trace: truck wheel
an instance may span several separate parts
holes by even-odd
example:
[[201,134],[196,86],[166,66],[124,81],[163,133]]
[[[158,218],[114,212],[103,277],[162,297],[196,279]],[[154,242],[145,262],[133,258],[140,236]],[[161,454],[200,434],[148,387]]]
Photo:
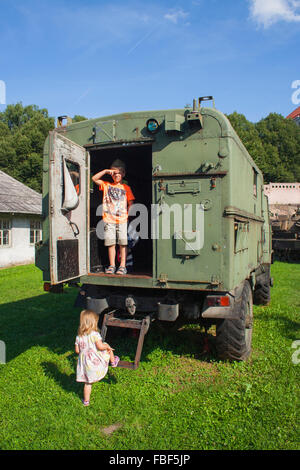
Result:
[[255,289],[254,294],[254,298],[253,300],[255,305],[268,305],[270,301],[270,281],[267,283],[260,284],[260,286]]
[[253,304],[251,287],[248,281],[245,281],[242,291],[239,297],[235,299],[234,309],[238,309],[237,315],[237,319],[224,319],[216,326],[216,345],[218,356],[222,359],[235,360],[239,361],[246,360],[249,356],[251,352],[253,318]]
[[271,281],[270,276],[269,274],[265,275],[262,279],[258,281],[255,287],[253,298],[253,303],[256,305],[268,305],[270,301],[271,295],[270,289],[271,285]]

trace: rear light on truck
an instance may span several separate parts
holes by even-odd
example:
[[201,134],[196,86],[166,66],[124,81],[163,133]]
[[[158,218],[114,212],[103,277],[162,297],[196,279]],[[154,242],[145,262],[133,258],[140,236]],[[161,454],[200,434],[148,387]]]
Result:
[[208,296],[207,299],[207,305],[210,307],[216,307],[221,306],[226,307],[230,306],[230,298],[227,296]]
[[51,288],[51,284],[47,282],[45,282],[44,285],[44,291],[49,292]]

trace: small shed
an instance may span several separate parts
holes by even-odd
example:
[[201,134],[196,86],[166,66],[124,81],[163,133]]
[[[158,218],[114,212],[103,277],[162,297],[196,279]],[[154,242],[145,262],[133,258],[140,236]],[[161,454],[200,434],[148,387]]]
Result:
[[0,170],[0,268],[16,265],[34,263],[35,253],[35,243],[42,239],[42,195],[33,190]]

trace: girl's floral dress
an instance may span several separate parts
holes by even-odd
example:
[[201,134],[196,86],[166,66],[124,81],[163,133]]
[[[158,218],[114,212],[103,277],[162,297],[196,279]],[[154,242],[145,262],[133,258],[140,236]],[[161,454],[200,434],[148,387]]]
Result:
[[77,366],[77,374],[76,381],[78,382],[93,383],[99,381],[106,375],[110,358],[108,351],[99,351],[96,346],[96,341],[102,340],[99,332],[93,331],[89,335],[77,336],[75,342],[79,348],[79,354]]

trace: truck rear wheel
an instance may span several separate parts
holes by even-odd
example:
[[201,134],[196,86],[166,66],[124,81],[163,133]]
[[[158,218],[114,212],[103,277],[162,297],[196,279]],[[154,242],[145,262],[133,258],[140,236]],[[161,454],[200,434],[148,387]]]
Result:
[[253,313],[253,304],[251,287],[248,281],[244,281],[244,285],[240,295],[235,300],[234,309],[238,309],[236,319],[224,319],[218,324],[216,330],[216,344],[218,356],[222,359],[235,360],[240,361],[245,360],[250,356],[252,339]]

